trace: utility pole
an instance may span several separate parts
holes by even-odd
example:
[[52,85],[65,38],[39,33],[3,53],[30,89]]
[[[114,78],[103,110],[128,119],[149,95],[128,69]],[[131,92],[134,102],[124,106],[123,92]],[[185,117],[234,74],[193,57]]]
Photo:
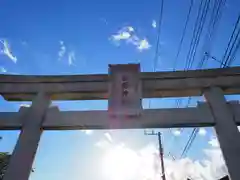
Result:
[[162,178],[162,180],[166,180],[165,174],[165,170],[163,156],[163,149],[161,139],[161,132],[156,133],[158,134],[159,149],[159,153],[161,162]]
[[165,171],[163,156],[163,148],[161,138],[161,132],[157,132],[157,133],[153,131],[151,133],[147,133],[145,130],[144,133],[146,135],[154,135],[158,136],[159,151],[160,160],[161,164],[161,170],[162,176],[161,174],[162,180],[166,180]]

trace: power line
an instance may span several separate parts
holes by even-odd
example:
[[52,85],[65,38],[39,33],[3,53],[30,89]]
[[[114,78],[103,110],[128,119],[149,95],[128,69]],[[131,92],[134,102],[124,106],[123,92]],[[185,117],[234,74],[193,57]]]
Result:
[[[209,8],[210,0],[204,1],[204,5],[202,0],[199,7],[197,17],[194,28],[192,39],[190,45],[189,52],[188,50],[187,58],[185,66],[185,70],[191,68],[195,59],[196,52],[198,48],[200,40],[204,25],[205,25],[207,15]],[[191,145],[194,140],[194,137],[197,130],[195,129],[192,133],[188,142],[185,147],[181,156],[182,157],[185,152],[189,149]],[[191,98],[190,96],[188,99],[187,106],[190,104]],[[181,129],[181,133],[183,130],[184,129]]]
[[[206,16],[207,14],[210,1],[210,0],[204,1],[204,0],[201,0],[200,7],[199,5],[198,12],[194,27],[193,34],[191,41],[189,50],[187,55],[187,59],[186,61],[184,70],[186,70],[190,68],[192,63],[194,62],[196,51],[198,47],[202,30],[206,20]],[[179,107],[181,105],[182,101],[183,100],[179,99],[176,102],[177,107]],[[203,1],[206,2],[203,5]]]
[[239,39],[237,44],[235,48],[231,57],[231,58],[227,64],[227,67],[229,67],[235,59],[238,49],[239,51],[240,45],[240,39]]
[[[206,40],[204,44],[211,43],[212,38],[214,31],[215,29],[216,31],[216,25],[220,19],[220,14],[222,14],[222,10],[224,5],[225,5],[225,0],[221,1],[220,1],[217,8],[216,14],[214,16],[214,8],[215,6],[213,6],[213,13],[212,13],[208,28],[209,36],[209,41]],[[192,145],[194,140],[195,140],[198,130],[198,128],[194,128],[188,141],[183,150],[182,155],[181,153],[181,158],[186,155],[189,150],[190,149]],[[204,65],[203,64],[204,63],[199,64],[199,68],[200,68]],[[211,57],[212,59],[217,61],[217,59],[212,56]],[[208,54],[206,51],[204,55],[206,57]],[[216,5],[216,0],[214,4],[215,5]],[[212,23],[212,27],[211,29],[211,25]],[[209,48],[210,50],[210,45]]]
[[[226,66],[228,62],[231,63],[235,57],[235,55],[240,45],[240,37],[237,44],[238,45],[235,46],[236,42],[236,39],[237,41],[239,35],[240,29],[238,31],[237,35],[236,35],[234,40],[233,41],[231,48],[230,48],[230,45],[234,36],[235,33],[240,20],[240,16],[239,16],[234,28],[234,29],[229,42],[223,58],[221,62],[220,60],[220,67],[226,67]],[[188,141],[181,155],[181,157],[184,157],[187,153],[191,147],[194,140],[195,140],[197,132],[197,128],[194,128]],[[231,55],[232,50],[234,46],[236,47],[235,48],[233,51],[232,56],[230,60],[228,60]],[[229,48],[231,49],[230,50],[226,59],[225,58],[226,56]],[[217,59],[212,56],[209,56],[213,59],[217,61]],[[225,5],[225,1],[224,0],[222,5]],[[219,20],[218,16],[214,17]],[[206,56],[208,56],[208,53],[205,53]],[[224,59],[225,59],[225,63],[224,64]],[[216,25],[216,20],[215,23]]]
[[185,157],[185,156],[191,147],[195,139],[198,132],[198,129],[196,128],[194,128],[187,143],[184,148],[182,153],[180,157],[181,158]]
[[160,41],[161,31],[162,27],[161,29],[162,24],[163,14],[164,0],[161,0],[160,11],[159,21],[158,30],[157,38],[156,49],[154,60],[153,69],[154,73],[156,70],[157,65],[158,61],[159,53],[160,45]]
[[202,16],[203,21],[202,22],[201,20],[202,24],[198,31],[198,35],[195,42],[195,47],[193,53],[192,60],[189,66],[189,68],[191,68],[195,60],[196,53],[200,42],[201,36],[203,30],[204,24],[205,24],[208,11],[210,2],[210,0],[204,5],[206,5],[205,8],[204,14]]
[[205,51],[205,55],[204,56],[208,58],[209,60],[209,58],[221,64],[219,65],[221,66],[225,65],[220,61],[222,60],[220,60],[215,57],[211,55],[206,52]]
[[190,2],[190,6],[189,7],[187,16],[184,27],[180,42],[178,46],[177,52],[174,62],[173,69],[175,70],[177,63],[178,59],[182,46],[184,38],[186,34],[187,26],[190,18],[191,10],[192,12],[193,2],[195,0],[191,0]]
[[[204,6],[203,4],[203,0],[201,0],[200,7],[199,5],[198,12],[194,27],[192,39],[190,45],[184,70],[186,70],[190,68],[191,61],[193,62],[195,58],[195,55],[198,45],[202,31],[204,25],[206,20],[206,16],[208,11],[208,7],[210,2],[209,0],[205,1]],[[179,107],[181,105],[182,101],[183,100],[179,99],[176,102],[177,107]],[[195,52],[194,50],[195,48]]]
[[205,0],[203,5],[203,0],[202,0],[200,6],[197,19],[195,25],[192,40],[190,46],[189,53],[188,51],[187,59],[185,64],[185,68],[186,70],[191,68],[195,59],[196,52],[198,48],[200,40],[204,25],[205,24],[208,11],[210,2],[210,0]]
[[[193,33],[192,39],[190,45],[189,51],[188,52],[187,59],[184,70],[187,70],[188,68],[189,61],[191,50],[192,52],[193,44],[194,40],[195,42],[196,36],[196,30],[199,29],[199,25],[201,21],[200,19],[199,21],[199,19],[201,15],[202,13],[203,15],[202,10],[203,0],[201,0],[200,7],[199,5],[197,17],[195,23]],[[182,103],[182,99],[177,99],[176,102],[176,107],[179,108]],[[179,130],[182,131],[182,129]]]
[[[205,14],[207,14],[208,8],[210,2],[211,1],[207,0],[208,1],[201,0],[199,7],[198,6],[198,11],[196,21],[195,21],[193,33],[189,49],[187,56],[186,62],[184,70],[186,70],[190,68],[189,66],[190,66],[192,58],[196,58],[195,57],[194,52],[194,49],[197,49],[198,45],[197,41],[201,40],[197,37],[201,35],[203,26],[204,26],[205,22]],[[179,108],[182,103],[182,99],[177,99],[176,102],[176,107]],[[187,105],[188,106],[191,100],[189,97]],[[183,130],[183,128],[181,128],[180,131],[181,133]],[[204,1],[204,3],[202,2]],[[197,47],[196,45],[197,43]],[[193,56],[194,54],[194,57]]]
[[[215,57],[211,56],[206,52],[205,51],[205,56],[207,56],[216,61],[220,63],[220,67],[224,68],[225,67],[230,66],[231,64],[234,60],[236,56],[236,54],[240,47],[240,27],[238,27],[240,23],[240,13],[236,22],[234,29],[232,33],[226,49],[223,57],[221,61],[217,60]],[[198,130],[197,128],[194,128],[186,145],[181,155],[181,158],[185,156],[191,147],[196,137]],[[228,51],[230,47],[230,51],[228,53]],[[236,34],[236,32],[237,28],[238,30]],[[225,0],[224,3],[225,5]],[[235,36],[235,38],[233,37]],[[234,41],[233,39],[234,38]]]
[[220,22],[220,20],[222,16],[224,5],[225,7],[226,0],[215,0],[214,3],[213,7],[213,11],[212,11],[208,27],[208,29],[207,33],[205,37],[205,40],[203,44],[203,48],[202,52],[204,53],[203,56],[198,65],[198,69],[199,68],[203,66],[204,66],[205,61],[209,59],[208,58],[211,56],[206,56],[211,54],[211,48],[212,44],[214,41],[214,37],[216,37],[216,33],[213,32],[216,31],[216,30]]
[[[157,68],[159,53],[160,47],[160,43],[161,29],[163,16],[164,0],[161,0],[160,11],[159,21],[158,30],[157,38],[156,49],[155,56],[153,60],[153,72],[155,72]],[[161,163],[161,167],[162,175],[161,174],[162,180],[166,180],[164,165],[163,154],[163,149],[161,139],[161,134],[159,131],[157,134],[152,131],[152,133],[151,134],[144,132],[146,136],[147,135],[158,135],[159,150],[159,154]],[[149,100],[149,109],[151,106],[151,100]]]
[[[237,20],[238,21],[236,21],[234,29],[229,42],[227,48],[225,52],[224,57],[227,57],[224,59],[223,57],[222,61],[224,65],[223,66],[223,67],[227,67],[229,65],[231,64],[229,63],[233,61],[230,59],[233,55],[234,57],[236,53],[239,45],[238,45],[240,40],[240,36],[239,38],[240,32],[240,13]],[[229,48],[230,48],[229,53],[228,50]],[[227,51],[228,52],[228,56],[227,53]],[[234,37],[234,41],[233,39]]]
[[[159,53],[160,47],[160,43],[161,29],[163,16],[164,0],[159,0],[161,1],[160,8],[159,22],[158,29],[157,40],[155,54],[153,61],[153,72],[155,72],[157,68]],[[151,106],[151,100],[149,100],[149,109]]]
[[229,51],[229,47],[230,49],[233,45],[232,41],[235,41],[233,39],[235,34],[240,21],[240,15],[239,15],[234,27],[233,31],[230,38],[226,49],[222,59],[222,63],[225,64],[221,67],[225,67],[227,63],[228,59],[228,56],[226,59],[227,54],[231,54],[227,51]]
[[[205,46],[208,45],[208,49],[207,50],[204,54],[204,57],[206,57],[208,51],[210,51],[212,40],[212,38],[219,22],[221,18],[222,11],[225,4],[225,0],[221,0],[218,4],[218,2],[219,1],[215,0],[209,22],[208,29],[208,33],[205,37],[204,47]],[[189,139],[186,144],[181,155],[181,158],[185,156],[191,147],[196,137],[198,130],[198,128],[194,128],[191,134]],[[195,55],[199,41],[200,35],[202,32],[202,30],[203,26],[202,26],[199,32],[198,40],[195,41],[197,41],[196,43],[197,45],[194,51],[193,58],[192,62],[189,64],[187,64],[191,67],[193,63],[195,56]],[[208,4],[204,16],[202,16],[204,20],[203,22],[207,21],[206,20],[206,17],[209,6],[209,4]],[[198,66],[200,68],[202,68],[203,64],[200,60],[200,62]],[[215,57],[211,57],[215,60],[218,60],[213,58]],[[216,5],[217,7],[215,11],[215,9]],[[204,62],[204,58],[202,61]],[[207,2],[209,3],[211,2]]]
[[184,70],[186,70],[188,67],[190,56],[190,55],[192,51],[193,46],[193,42],[194,42],[196,38],[195,37],[196,31],[199,23],[199,19],[201,14],[203,2],[203,0],[201,0],[200,5],[198,9],[198,12],[194,27],[193,33],[189,49],[187,56],[187,57]]

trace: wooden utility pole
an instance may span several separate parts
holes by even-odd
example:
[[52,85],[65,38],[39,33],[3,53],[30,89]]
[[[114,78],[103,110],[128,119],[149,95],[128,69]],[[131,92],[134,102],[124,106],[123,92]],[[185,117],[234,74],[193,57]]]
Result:
[[163,150],[161,138],[161,132],[156,133],[158,134],[158,138],[159,148],[159,152],[161,163],[162,178],[162,180],[166,180],[165,174],[165,170],[163,156]]
[[144,133],[146,135],[154,135],[158,136],[159,151],[159,155],[161,164],[161,174],[162,180],[166,180],[165,171],[164,161],[163,157],[164,151],[163,153],[163,148],[161,138],[161,132],[155,133],[153,130],[151,133],[147,133],[145,130]]

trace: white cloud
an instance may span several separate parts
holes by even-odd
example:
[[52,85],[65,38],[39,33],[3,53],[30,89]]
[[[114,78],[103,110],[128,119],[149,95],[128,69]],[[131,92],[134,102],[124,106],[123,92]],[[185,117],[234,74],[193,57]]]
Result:
[[32,105],[30,104],[20,104],[20,107],[30,107]]
[[212,147],[217,148],[219,147],[219,142],[217,138],[218,137],[213,137],[209,140],[208,145],[209,143]]
[[93,130],[82,130],[82,132],[83,132],[87,135],[92,135],[93,134]]
[[60,46],[60,50],[58,52],[58,58],[60,61],[63,57],[65,58],[66,56],[67,60],[69,66],[74,65],[74,61],[76,60],[75,53],[73,50],[67,50],[66,46],[64,42],[65,41],[59,41]]
[[113,142],[111,134],[109,132],[105,132],[107,133],[104,133],[104,135],[107,139],[109,142]]
[[157,26],[156,20],[153,20],[152,23],[152,27],[154,28],[158,27]]
[[128,31],[133,32],[134,30],[134,28],[130,26],[127,27]]
[[[105,149],[109,148],[113,143],[113,139],[110,133],[109,132],[105,132],[107,133],[104,133],[104,137],[106,137],[98,141],[95,145],[95,146],[100,148]],[[122,146],[123,145],[124,146],[121,142],[120,145]]]
[[75,60],[75,52],[74,51],[70,51],[68,54],[68,65],[71,65],[69,66],[73,65],[73,63]]
[[138,39],[140,38],[135,35],[132,35],[131,38],[130,37],[127,41],[127,43],[130,43],[136,46],[139,46],[140,39]]
[[120,45],[119,42],[121,41],[125,41],[126,43],[134,45],[140,52],[144,50],[146,50],[150,48],[151,46],[147,39],[146,38],[142,39],[137,36],[135,31],[133,27],[131,26],[126,26],[128,27],[124,27],[121,29],[115,34],[111,36],[110,40],[112,40],[115,44],[119,46]]
[[178,136],[182,135],[181,134],[181,132],[178,128],[177,130],[174,130],[172,131],[173,135]]
[[7,71],[4,67],[0,67],[0,72],[2,73],[6,73]]
[[137,47],[137,48],[141,53],[141,51],[149,49],[151,46],[146,38],[145,39],[141,39],[137,36],[136,35],[132,35],[128,40],[127,38],[127,43],[129,43]]
[[209,175],[215,179],[218,179],[222,177],[227,174],[227,168],[226,168],[224,159],[221,151],[220,148],[212,148],[210,149],[205,149],[204,152],[207,157],[207,159],[203,160],[202,164],[206,167],[207,167],[208,171],[209,171]]
[[137,173],[137,169],[134,167],[137,167],[139,162],[138,163],[139,159],[137,153],[128,148],[126,148],[123,146],[115,146],[109,149],[108,149],[104,157],[103,158],[102,166],[103,168],[103,175],[113,180],[129,180],[134,178],[136,173]]
[[105,139],[103,139],[99,140],[96,144],[95,142],[95,146],[101,148],[102,149],[106,149],[110,147],[111,145],[111,143]]
[[129,32],[122,32],[118,34],[112,36],[113,40],[120,41],[118,40],[122,40],[129,39],[131,35],[130,34]]
[[[114,180],[139,180],[160,179],[161,171],[161,164],[159,160],[158,149],[154,144],[149,144],[146,146],[137,150],[132,149],[123,144],[117,144],[111,143],[106,140],[102,140],[95,144],[105,152],[102,161],[102,171],[104,176],[109,179]],[[167,180],[184,180],[189,177],[193,179],[204,180],[215,180],[227,174],[227,170],[224,162],[222,154],[219,148],[211,148],[203,150],[203,151],[207,158],[200,160],[193,160],[189,158],[179,159],[173,160],[167,157],[164,158],[166,172],[165,173]]]
[[60,45],[60,51],[59,49],[58,56],[59,60],[65,55],[66,51],[66,46],[65,46],[63,41],[59,41]]
[[199,135],[201,136],[205,136],[207,132],[205,128],[200,128],[198,132]]
[[144,40],[140,40],[139,45],[137,47],[140,51],[149,49],[151,46],[148,41],[147,39],[142,39]]
[[[141,180],[160,179],[161,173],[161,165],[158,153],[158,147],[154,144],[149,144],[141,148],[133,150],[122,143],[115,143],[111,136],[111,141],[107,140],[109,139],[107,133],[104,134],[105,137],[96,143],[95,145],[102,150],[104,154],[101,163],[103,176],[106,176],[107,179],[116,180]],[[203,150],[205,157],[200,160],[193,160],[189,158],[179,159],[173,159],[167,156],[164,157],[165,167],[165,174],[167,180],[185,180],[188,178],[199,180],[215,180],[220,178],[228,174],[223,157],[219,146],[215,146]],[[213,136],[214,141],[217,140]]]
[[17,57],[13,55],[13,54],[10,47],[9,42],[8,44],[7,40],[0,40],[0,42],[3,46],[1,50],[0,49],[0,54],[4,54],[5,55],[9,58],[15,63],[17,62]]

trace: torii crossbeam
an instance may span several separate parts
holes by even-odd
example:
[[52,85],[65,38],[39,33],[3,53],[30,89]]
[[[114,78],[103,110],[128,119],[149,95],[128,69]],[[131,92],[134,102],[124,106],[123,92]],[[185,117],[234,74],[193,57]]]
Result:
[[[93,129],[121,129],[144,128],[198,127],[207,126],[214,126],[215,128],[231,179],[236,180],[240,179],[240,137],[237,127],[240,123],[240,106],[238,102],[226,102],[224,95],[229,94],[240,94],[240,67],[220,69],[196,70],[172,72],[140,72],[140,66],[136,64],[131,64],[127,65],[109,65],[109,74],[101,75],[48,76],[0,75],[0,93],[7,101],[25,101],[32,100],[32,105],[28,108],[20,108],[19,112],[0,112],[0,129],[3,130],[9,129],[14,130],[20,129],[21,133],[11,158],[4,180],[27,180],[29,176],[36,151],[43,130]],[[200,102],[196,107],[164,109],[153,109],[143,110],[141,102],[142,98],[182,97],[195,96],[200,96],[205,95],[206,102]],[[51,100],[92,100],[108,99],[109,103],[109,107],[107,111],[82,111],[76,112],[70,111],[60,112],[57,107],[49,107]]]

